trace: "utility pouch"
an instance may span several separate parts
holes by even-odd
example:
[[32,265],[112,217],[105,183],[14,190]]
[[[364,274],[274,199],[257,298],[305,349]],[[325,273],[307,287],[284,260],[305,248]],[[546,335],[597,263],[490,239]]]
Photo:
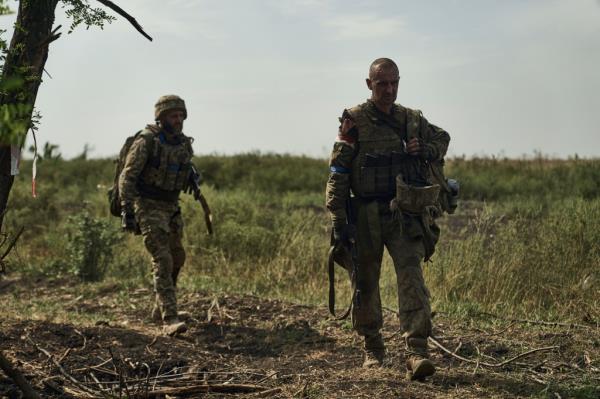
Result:
[[384,154],[366,154],[364,165],[360,169],[360,182],[364,197],[384,197],[393,195],[393,179],[391,173],[390,164],[391,162],[390,157]]
[[435,205],[440,191],[440,186],[436,184],[420,187],[409,185],[405,182],[402,175],[398,175],[396,178],[396,195],[390,204],[390,210],[393,212],[399,211],[417,215],[421,214],[425,211],[427,207]]

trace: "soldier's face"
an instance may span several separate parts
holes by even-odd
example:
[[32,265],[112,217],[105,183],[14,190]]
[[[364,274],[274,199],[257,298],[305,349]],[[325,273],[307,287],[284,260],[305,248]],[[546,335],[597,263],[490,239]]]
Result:
[[372,91],[371,100],[377,104],[383,106],[391,106],[396,101],[399,81],[399,73],[396,68],[388,67],[378,67],[370,77],[366,80],[368,88]]
[[184,112],[179,110],[171,110],[166,112],[162,118],[161,123],[164,128],[169,131],[173,133],[181,133],[183,128],[183,122],[185,118]]

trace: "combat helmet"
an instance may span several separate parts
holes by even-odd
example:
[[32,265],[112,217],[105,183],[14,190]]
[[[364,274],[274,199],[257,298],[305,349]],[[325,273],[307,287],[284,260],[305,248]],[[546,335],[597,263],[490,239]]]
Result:
[[159,120],[164,112],[175,109],[183,111],[185,120],[187,117],[187,111],[184,100],[180,97],[176,95],[164,95],[159,98],[155,105],[155,120]]

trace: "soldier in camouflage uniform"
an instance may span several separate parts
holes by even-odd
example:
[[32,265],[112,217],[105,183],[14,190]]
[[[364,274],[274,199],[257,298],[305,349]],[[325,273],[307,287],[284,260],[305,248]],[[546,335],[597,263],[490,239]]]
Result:
[[[429,123],[420,112],[395,104],[399,80],[398,68],[391,59],[381,58],[372,62],[366,83],[372,94],[367,102],[344,111],[338,136],[330,159],[330,172],[326,192],[326,205],[332,220],[334,241],[348,248],[351,241],[356,243],[358,272],[352,283],[360,292],[360,303],[351,310],[353,328],[364,337],[364,367],[380,366],[384,362],[385,348],[380,331],[383,323],[379,287],[379,280],[384,246],[393,260],[397,281],[400,326],[405,343],[407,372],[410,379],[422,379],[433,374],[436,369],[428,357],[427,341],[432,329],[429,293],[424,283],[421,262],[431,256],[439,231],[433,220],[439,214],[436,206],[422,206],[418,209],[390,210],[390,202],[396,195],[396,176],[400,175],[403,182],[413,187],[430,187],[429,163],[442,159],[447,150],[450,138],[447,132]],[[347,221],[347,203],[352,205],[353,221]],[[348,222],[356,226],[356,230],[352,229]]]
[[178,201],[180,192],[186,189],[191,171],[192,147],[192,139],[182,134],[183,122],[188,117],[184,101],[180,97],[173,95],[161,96],[155,106],[155,125],[149,125],[137,135],[127,155],[124,166],[119,178],[119,189],[122,208],[122,224],[124,229],[131,232],[140,231],[146,247],[151,255],[156,303],[154,313],[162,318],[164,334],[171,335],[185,332],[187,328],[177,311],[175,289],[178,275],[184,263],[186,255],[182,245],[183,223]]

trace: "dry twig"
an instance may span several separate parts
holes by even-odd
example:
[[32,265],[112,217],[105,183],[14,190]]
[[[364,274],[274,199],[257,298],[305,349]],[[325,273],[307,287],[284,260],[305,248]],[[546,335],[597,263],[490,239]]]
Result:
[[491,368],[500,368],[505,366],[515,361],[516,360],[536,352],[547,351],[560,348],[560,346],[555,346],[539,348],[524,352],[518,355],[506,360],[499,363],[492,364],[494,363],[481,362],[479,359],[477,360],[468,359],[456,354],[445,347],[434,338],[433,337],[429,337],[430,342],[445,352],[454,357],[465,362],[483,366]]
[[28,341],[39,351],[48,357],[48,358],[58,369],[60,373],[70,381],[78,388],[87,394],[91,394],[94,398],[99,396],[103,397],[107,396],[102,392],[98,392],[86,386],[64,370],[61,364],[56,361],[53,356],[49,352],[42,348],[37,344],[29,337],[27,337]]
[[0,352],[0,369],[2,369],[8,377],[12,379],[22,392],[25,399],[39,399],[39,396],[33,389],[20,372],[20,371],[13,367],[9,360],[6,358],[2,352]]
[[[251,393],[258,392],[263,393],[273,390],[268,390],[263,387],[257,385],[241,384],[220,384],[206,385],[197,385],[185,387],[171,388],[167,388],[150,391],[145,393],[147,398],[156,398],[168,395],[188,395],[200,393],[207,393],[211,392],[220,393]],[[139,395],[135,395],[130,398],[142,398],[143,396]]]
[[571,328],[591,329],[595,327],[579,324],[573,323],[551,322],[538,320],[520,319],[507,319],[497,315],[490,313],[486,312],[482,312],[477,314],[487,316],[501,320],[506,320],[506,321],[522,323],[533,324],[548,326],[559,326]]

